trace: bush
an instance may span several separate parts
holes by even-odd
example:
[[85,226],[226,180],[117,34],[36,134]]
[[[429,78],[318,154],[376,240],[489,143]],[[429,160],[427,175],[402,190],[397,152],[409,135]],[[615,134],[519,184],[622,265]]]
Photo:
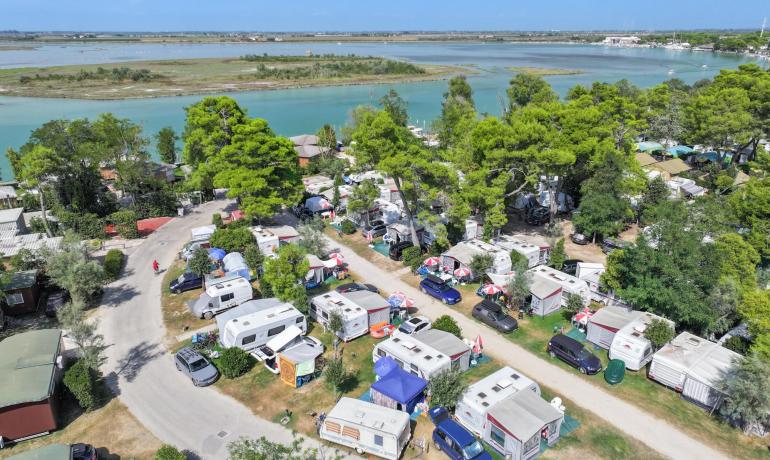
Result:
[[435,320],[432,324],[432,328],[438,330],[444,331],[452,334],[461,339],[462,339],[462,333],[461,329],[455,320],[451,316],[447,315],[442,315]]
[[355,233],[357,229],[356,225],[351,221],[348,219],[344,219],[340,225],[342,233],[350,235],[351,234]]
[[251,363],[247,352],[237,347],[226,348],[221,354],[221,357],[219,361],[220,370],[223,376],[230,379],[236,378],[246,373],[249,369]]
[[748,352],[750,344],[750,341],[740,336],[731,336],[723,343],[724,347],[730,350],[745,356]]
[[214,213],[212,217],[212,224],[216,226],[218,228],[222,228],[223,224],[223,220],[221,214],[219,213]]
[[421,255],[421,251],[419,247],[412,246],[412,247],[405,248],[402,252],[402,256],[404,265],[409,266],[412,270],[416,270],[421,265],[422,261]]
[[72,230],[82,238],[87,239],[99,239],[104,238],[105,234],[104,229],[104,221],[95,214],[91,213],[77,213],[66,211],[60,211],[57,216],[64,227]]
[[428,391],[430,394],[430,407],[445,407],[450,411],[456,406],[457,402],[466,390],[467,386],[463,381],[461,372],[458,370],[446,370],[436,375],[430,379],[428,386]]
[[81,408],[87,411],[94,409],[97,403],[96,385],[97,376],[94,371],[90,369],[83,360],[79,360],[65,372],[64,380],[64,384],[75,397]]
[[654,350],[658,350],[664,345],[673,339],[674,335],[674,330],[665,320],[659,319],[653,319],[644,331],[644,335],[652,344]]
[[186,460],[187,456],[171,445],[165,444],[156,452],[155,456],[155,460]]
[[112,213],[109,217],[109,221],[114,224],[116,233],[126,239],[132,239],[139,238],[140,235],[137,226],[138,215],[135,211],[129,210],[123,210]]
[[112,280],[116,280],[118,277],[123,266],[124,258],[123,252],[117,249],[112,249],[107,252],[104,261],[104,270],[108,277]]
[[210,240],[211,247],[221,248],[227,252],[243,252],[249,246],[256,244],[256,240],[248,227],[226,227],[215,230]]

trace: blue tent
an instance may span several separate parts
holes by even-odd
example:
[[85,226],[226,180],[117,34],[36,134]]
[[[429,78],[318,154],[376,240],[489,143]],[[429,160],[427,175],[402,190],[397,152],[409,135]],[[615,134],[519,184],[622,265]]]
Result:
[[651,142],[648,141],[644,142],[639,142],[637,145],[637,151],[641,152],[650,153],[657,151],[663,151],[665,147],[661,144],[656,142]]
[[208,252],[209,256],[209,258],[216,261],[220,261],[225,257],[226,253],[227,252],[222,249],[218,248],[210,248]]
[[690,147],[682,145],[677,145],[671,147],[666,150],[666,152],[674,157],[678,157],[678,156],[687,154],[693,152],[693,149]]
[[[424,399],[424,392],[428,383],[427,381],[403,370],[393,363],[394,367],[386,374],[378,379],[371,387],[371,397],[373,402],[379,405],[406,412],[410,414],[414,411],[416,405]],[[384,364],[380,367],[381,371],[390,366],[389,364]],[[380,358],[379,362],[389,358]]]
[[385,376],[395,369],[399,367],[397,363],[393,359],[389,357],[381,357],[374,365],[374,371],[378,379]]

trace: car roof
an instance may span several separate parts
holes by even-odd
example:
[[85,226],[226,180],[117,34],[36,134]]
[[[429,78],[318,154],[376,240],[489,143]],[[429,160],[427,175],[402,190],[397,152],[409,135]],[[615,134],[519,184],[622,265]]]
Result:
[[563,346],[573,350],[579,350],[584,348],[582,344],[576,340],[570,337],[566,336],[562,334],[558,334],[551,338],[552,342],[558,343]]
[[185,347],[178,352],[176,356],[179,356],[183,359],[188,362],[195,361],[199,359],[203,359],[203,356],[198,352],[189,347]]
[[430,274],[428,274],[425,279],[438,284],[443,284],[446,282],[440,278],[434,275]]
[[462,447],[470,444],[475,441],[475,437],[458,423],[450,418],[439,423],[438,427],[442,430]]
[[489,311],[498,312],[502,311],[500,305],[493,301],[487,299],[483,299],[479,304],[480,306]]

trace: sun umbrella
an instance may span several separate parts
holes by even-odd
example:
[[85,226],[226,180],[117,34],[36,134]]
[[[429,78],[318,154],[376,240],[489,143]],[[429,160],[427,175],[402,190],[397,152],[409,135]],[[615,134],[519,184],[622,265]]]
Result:
[[440,263],[440,259],[437,257],[430,257],[426,259],[425,258],[424,265],[427,267],[432,267],[437,265]]
[[389,296],[387,300],[390,305],[397,308],[400,308],[412,306],[414,303],[413,299],[408,298],[403,292],[394,292]]
[[225,257],[226,253],[227,252],[222,249],[218,248],[210,248],[208,252],[209,258],[214,259],[212,260],[220,261]]
[[334,253],[329,254],[329,258],[332,259],[338,259],[342,261],[346,260],[345,259],[345,258],[342,254],[337,252],[332,252]]
[[587,307],[585,307],[574,316],[574,321],[586,327],[588,322],[594,313]]
[[473,352],[476,354],[480,354],[483,350],[483,341],[480,335],[478,335],[474,341],[473,344]]
[[465,277],[470,276],[471,272],[470,269],[464,267],[460,267],[462,268],[455,269],[453,273],[455,277],[461,278]]
[[482,287],[481,291],[486,295],[490,296],[495,295],[503,291],[503,288],[495,284],[486,284]]

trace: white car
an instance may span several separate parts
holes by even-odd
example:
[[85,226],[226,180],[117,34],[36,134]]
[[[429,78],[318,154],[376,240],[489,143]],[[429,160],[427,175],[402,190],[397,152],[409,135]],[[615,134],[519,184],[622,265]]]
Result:
[[398,330],[402,333],[410,335],[426,330],[431,329],[431,323],[430,319],[424,316],[415,316],[408,319],[401,324]]

